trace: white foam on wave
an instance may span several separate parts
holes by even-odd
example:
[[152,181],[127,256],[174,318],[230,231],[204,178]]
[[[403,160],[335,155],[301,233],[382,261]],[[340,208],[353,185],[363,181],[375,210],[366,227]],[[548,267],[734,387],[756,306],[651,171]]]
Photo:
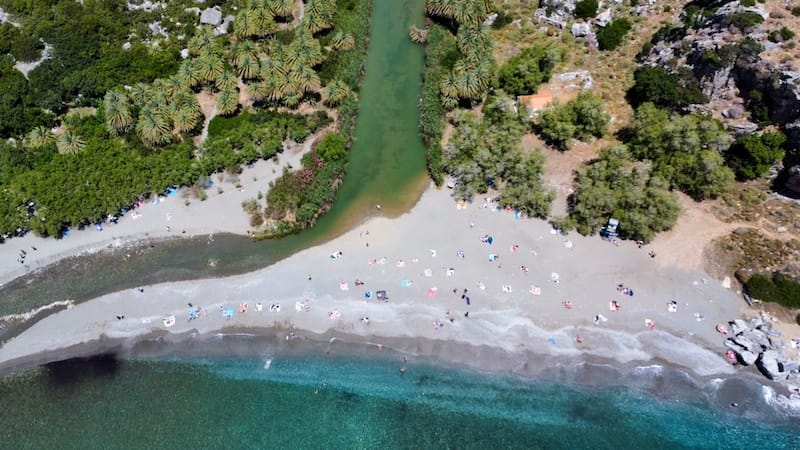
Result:
[[267,358],[265,361],[264,366],[264,370],[269,370],[273,361],[272,358]]
[[31,318],[44,311],[58,307],[63,306],[70,308],[74,306],[74,301],[70,300],[62,300],[38,307],[27,312],[18,314],[11,314],[0,317],[0,322],[21,321],[26,321],[31,319]]
[[638,366],[633,369],[634,373],[641,375],[645,374],[650,375],[658,376],[662,375],[664,367],[663,366],[654,364],[655,365],[642,366]]

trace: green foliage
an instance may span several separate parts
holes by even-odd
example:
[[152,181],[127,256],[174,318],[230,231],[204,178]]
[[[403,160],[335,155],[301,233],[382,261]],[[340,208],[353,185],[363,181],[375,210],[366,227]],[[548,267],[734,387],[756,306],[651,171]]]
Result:
[[756,0],[741,0],[740,4],[745,7],[751,7],[755,6],[756,2]]
[[745,286],[746,292],[753,298],[768,302],[777,303],[789,308],[800,308],[800,282],[784,275],[778,272],[773,272],[771,275],[755,274],[748,280]]
[[574,16],[579,19],[584,19],[593,18],[597,15],[598,5],[598,0],[581,0],[576,3],[574,11]]
[[784,25],[780,30],[780,35],[783,41],[787,41],[791,39],[795,36],[795,32],[794,32]]
[[613,50],[621,44],[623,38],[630,30],[632,26],[630,22],[627,18],[622,18],[614,20],[596,33],[598,43],[601,50]]
[[17,61],[35,61],[41,56],[41,52],[45,45],[29,30],[16,27],[6,21],[0,25],[0,56],[7,54],[11,54]]
[[734,178],[733,171],[725,165],[721,153],[729,148],[731,139],[721,123],[715,119],[695,114],[682,116],[661,111],[651,103],[645,103],[636,110],[631,126],[621,133],[633,157],[639,160],[647,160],[653,162],[653,175],[666,181],[670,187],[678,189],[697,199],[714,198],[730,189]]
[[766,132],[759,134],[747,135],[739,137],[729,150],[727,157],[729,166],[735,171],[737,178],[744,180],[752,180],[765,174],[771,166],[784,157],[782,146],[786,140],[785,134],[779,132]]
[[553,193],[544,189],[542,178],[544,158],[539,151],[523,152],[520,143],[524,128],[514,116],[502,110],[494,110],[513,100],[501,93],[485,105],[486,119],[481,120],[471,112],[458,111],[454,118],[457,129],[444,151],[443,164],[444,170],[455,179],[454,196],[470,201],[476,194],[483,194],[491,188],[500,190],[501,205],[510,207],[530,216],[546,217],[554,197]]
[[503,10],[496,11],[497,16],[495,20],[491,25],[492,29],[497,30],[501,29],[507,25],[513,22],[514,18]]
[[680,213],[680,207],[674,195],[669,192],[667,183],[654,174],[650,162],[634,162],[625,146],[618,145],[601,150],[598,158],[578,170],[576,191],[570,198],[570,215],[578,232],[587,236],[600,231],[610,217],[620,220],[618,230],[620,237],[648,242],[659,232],[667,230],[674,226]]
[[696,80],[687,75],[682,78],[670,73],[658,66],[644,66],[637,69],[634,74],[635,84],[628,90],[628,99],[635,107],[646,102],[650,102],[658,106],[674,109],[681,108],[692,104],[708,102],[700,90]]
[[554,46],[534,45],[534,46],[523,49],[520,54],[510,59],[499,71],[499,87],[511,95],[525,95],[535,93],[539,85],[549,80],[554,68],[562,59],[560,52]]
[[761,24],[764,20],[759,14],[751,12],[740,12],[738,13],[732,13],[725,17],[725,23],[736,27],[743,32],[757,25]]
[[561,150],[567,150],[573,138],[584,141],[594,137],[601,137],[606,131],[611,117],[605,112],[602,98],[587,92],[581,92],[577,97],[562,105],[558,105],[544,111],[536,120],[535,128],[547,143]]
[[343,137],[337,133],[327,133],[317,145],[316,152],[323,161],[336,161],[346,159],[347,152],[346,143]]
[[800,17],[800,5],[792,7],[791,11],[792,15],[796,17]]
[[30,94],[27,81],[21,73],[12,67],[12,62],[9,57],[1,57],[0,62],[0,138],[15,137],[20,137],[33,128],[40,126],[52,127],[54,123],[54,115],[44,111],[36,106],[35,99]]
[[440,84],[448,69],[444,62],[448,55],[458,55],[455,38],[443,27],[437,24],[432,24],[428,36],[427,44],[425,50],[425,67],[423,75],[422,100],[420,107],[420,125],[423,141],[427,149],[427,164],[429,173],[434,182],[438,185],[443,184],[442,153],[440,142],[442,138],[445,109],[441,102]]

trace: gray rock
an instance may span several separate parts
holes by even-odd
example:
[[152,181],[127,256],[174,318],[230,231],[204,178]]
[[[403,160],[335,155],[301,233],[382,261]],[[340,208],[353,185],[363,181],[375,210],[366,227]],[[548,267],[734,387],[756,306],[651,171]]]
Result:
[[201,12],[200,17],[200,24],[208,24],[214,26],[219,26],[222,22],[222,13],[219,7],[215,7],[206,9]]
[[610,8],[604,11],[598,15],[595,20],[595,24],[600,27],[604,27],[611,22],[612,18],[612,12]]
[[486,19],[483,23],[484,26],[489,26],[493,25],[499,15],[496,13],[491,13]]
[[782,366],[778,359],[778,352],[771,349],[760,354],[756,362],[756,365],[762,374],[771,380],[780,379],[783,375]]
[[740,319],[737,319],[728,323],[731,327],[731,331],[734,335],[738,335],[743,332],[749,329],[748,325],[744,320]]
[[745,121],[737,123],[731,125],[732,130],[737,134],[751,134],[758,130],[758,125],[751,122]]
[[592,34],[592,29],[591,24],[584,22],[577,22],[572,25],[571,29],[571,33],[576,37],[580,37],[587,36]]
[[755,353],[761,353],[763,349],[761,347],[758,343],[751,340],[746,337],[742,336],[737,336],[730,339],[734,340],[732,341],[744,349],[748,350]]
[[784,184],[784,187],[789,190],[798,195],[800,195],[800,165],[796,165],[787,169],[787,178]]
[[763,350],[769,349],[773,347],[771,342],[765,333],[759,330],[747,330],[740,335],[742,336],[737,336],[737,343],[739,338],[745,338],[751,342],[755,343],[759,348],[748,347],[747,346],[748,350],[758,353]]
[[746,350],[736,354],[739,356],[739,360],[742,364],[747,366],[752,365],[756,362],[758,358],[758,354]]

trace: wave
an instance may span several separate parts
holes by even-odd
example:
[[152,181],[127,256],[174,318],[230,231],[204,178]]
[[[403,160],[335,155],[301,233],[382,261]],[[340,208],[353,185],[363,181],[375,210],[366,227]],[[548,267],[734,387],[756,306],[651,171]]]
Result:
[[24,322],[47,310],[59,307],[65,307],[69,309],[74,306],[74,300],[62,300],[50,303],[31,310],[27,312],[23,313],[0,316],[0,323],[5,322]]

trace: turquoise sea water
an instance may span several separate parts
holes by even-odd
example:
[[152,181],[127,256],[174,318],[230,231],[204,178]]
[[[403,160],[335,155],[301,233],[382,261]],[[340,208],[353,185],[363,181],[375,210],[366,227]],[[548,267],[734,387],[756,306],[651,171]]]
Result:
[[736,417],[728,411],[715,408],[700,394],[696,400],[672,400],[622,387],[581,387],[568,382],[526,381],[506,376],[480,374],[421,364],[409,364],[405,374],[399,373],[397,360],[318,356],[314,357],[275,357],[267,370],[264,359],[225,359],[159,362],[133,361],[71,364],[30,372],[0,381],[0,445],[4,448],[511,448],[541,448],[751,448],[774,449],[800,447],[796,430],[790,423],[768,424]]

